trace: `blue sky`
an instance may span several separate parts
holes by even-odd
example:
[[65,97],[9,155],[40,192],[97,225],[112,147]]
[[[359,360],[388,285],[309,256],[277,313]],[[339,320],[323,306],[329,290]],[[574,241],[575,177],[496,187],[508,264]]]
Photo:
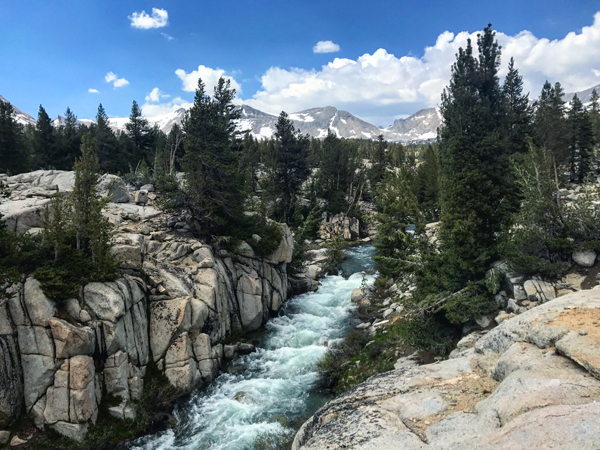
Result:
[[[491,21],[504,48],[504,67],[508,57],[513,55],[530,91],[536,96],[544,80],[562,81],[567,91],[583,89],[600,83],[600,3],[596,1],[357,1],[353,0],[337,1],[130,1],[94,0],[18,1],[4,0],[0,5],[0,94],[24,111],[36,117],[40,102],[53,118],[69,106],[79,118],[93,118],[100,101],[111,117],[127,116],[135,98],[148,116],[157,116],[190,103],[198,75],[212,84],[221,75],[231,77],[232,83],[240,89],[239,100],[276,115],[281,109],[292,112],[311,107],[333,105],[379,125],[388,125],[396,118],[410,114],[421,108],[435,105],[449,76],[456,49]],[[314,47],[320,41],[332,41],[320,47],[339,51],[315,54]]]

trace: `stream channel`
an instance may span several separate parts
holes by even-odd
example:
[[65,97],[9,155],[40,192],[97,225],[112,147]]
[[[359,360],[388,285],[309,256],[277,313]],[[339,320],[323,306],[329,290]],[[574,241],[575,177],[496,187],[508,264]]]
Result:
[[143,437],[133,442],[129,448],[135,450],[255,450],[276,448],[289,442],[303,422],[331,398],[319,385],[315,364],[326,352],[326,345],[341,339],[353,328],[352,312],[355,307],[350,300],[352,290],[361,286],[365,275],[372,280],[374,248],[370,244],[345,249],[348,256],[341,268],[341,275],[322,278],[318,291],[292,297],[283,306],[278,316],[270,320],[263,329],[250,337],[257,347],[257,351],[232,362],[209,386],[194,393],[176,406],[174,413],[177,423],[174,429]]

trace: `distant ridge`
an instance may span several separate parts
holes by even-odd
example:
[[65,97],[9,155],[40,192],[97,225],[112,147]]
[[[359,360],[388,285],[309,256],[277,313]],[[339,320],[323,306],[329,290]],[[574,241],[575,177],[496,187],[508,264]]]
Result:
[[[398,119],[390,126],[386,128],[379,128],[347,112],[331,106],[325,106],[288,114],[296,128],[312,137],[323,138],[327,135],[328,128],[339,137],[351,138],[375,139],[382,134],[386,140],[392,142],[425,142],[435,139],[437,135],[437,129],[442,125],[442,118],[438,108],[427,108],[418,111],[406,119]],[[242,105],[239,123],[239,128],[241,132],[249,131],[254,138],[261,139],[274,137],[277,116],[263,112],[247,105]],[[155,125],[167,134],[175,124],[181,125],[186,113],[185,108],[180,108],[170,113],[149,119],[151,126]],[[109,125],[115,131],[124,131],[129,117],[109,118]],[[24,125],[36,123],[36,119],[15,107],[17,121]],[[600,94],[600,84],[576,93],[585,105],[591,101],[591,93],[595,88]],[[78,119],[78,123],[88,126],[95,122],[90,119]],[[572,99],[575,93],[566,93],[563,98],[567,103]],[[52,123],[57,126],[64,122],[64,117],[59,116]],[[0,96],[0,101],[7,101],[4,97]]]
[[[16,121],[21,124],[24,125],[32,124],[34,126],[37,121],[37,120],[31,116],[29,114],[25,113],[19,109],[13,104],[12,105],[16,114]],[[11,103],[6,99],[0,95],[0,101]]]

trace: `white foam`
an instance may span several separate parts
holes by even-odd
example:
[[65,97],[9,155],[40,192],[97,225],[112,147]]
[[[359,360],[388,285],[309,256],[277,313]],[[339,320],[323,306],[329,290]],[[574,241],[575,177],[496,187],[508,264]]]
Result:
[[[313,414],[318,395],[318,380],[315,363],[326,353],[325,341],[334,342],[343,337],[351,325],[349,319],[355,305],[350,302],[351,291],[362,284],[363,274],[357,273],[346,279],[340,276],[324,277],[318,291],[297,296],[285,303],[282,314],[267,323],[262,343],[256,352],[243,357],[239,362],[244,369],[238,373],[223,373],[204,391],[193,394],[189,400],[176,408],[175,414],[178,420],[177,429],[135,441],[133,448],[139,450],[164,450],[168,449],[187,450],[240,450],[253,448],[257,438],[267,436],[282,436],[294,432],[276,421],[278,417],[295,418]],[[358,248],[350,252],[359,260],[367,260],[371,254]],[[242,392],[245,400],[241,402],[234,398]]]

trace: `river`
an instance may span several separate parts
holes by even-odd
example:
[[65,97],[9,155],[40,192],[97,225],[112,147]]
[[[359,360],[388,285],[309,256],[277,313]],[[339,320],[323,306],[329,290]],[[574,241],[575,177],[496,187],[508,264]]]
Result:
[[257,351],[235,361],[206,388],[198,391],[176,406],[174,413],[177,423],[174,429],[141,438],[131,443],[130,450],[254,450],[278,449],[288,444],[300,425],[330,398],[320,387],[316,371],[316,363],[326,352],[326,344],[343,338],[354,325],[351,319],[354,306],[350,300],[351,291],[360,286],[365,275],[370,281],[372,273],[374,249],[370,244],[345,249],[348,256],[342,267],[342,275],[324,277],[317,292],[304,294],[290,298],[284,305],[279,315],[269,321],[261,331],[252,337],[257,345]]

